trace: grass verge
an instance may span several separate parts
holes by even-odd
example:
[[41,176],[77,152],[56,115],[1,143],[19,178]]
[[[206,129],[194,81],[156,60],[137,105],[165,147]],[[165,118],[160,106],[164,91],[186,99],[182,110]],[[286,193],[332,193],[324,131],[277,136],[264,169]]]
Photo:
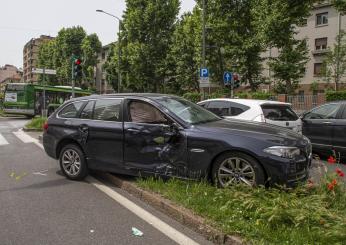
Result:
[[195,213],[205,218],[209,224],[230,235],[235,234],[240,236],[254,244],[346,244],[346,189],[344,183],[335,185],[332,190],[328,190],[328,184],[334,179],[340,182],[339,176],[327,176],[319,186],[301,186],[293,190],[282,190],[275,188],[270,189],[260,188],[251,188],[243,186],[237,186],[227,189],[219,189],[204,182],[185,181],[174,179],[166,181],[151,178],[138,180],[137,184],[144,189],[158,193],[164,197],[191,210]]
[[48,118],[42,117],[38,117],[31,119],[26,125],[25,124],[26,128],[31,129],[36,129],[41,130],[43,129],[43,125],[47,119]]

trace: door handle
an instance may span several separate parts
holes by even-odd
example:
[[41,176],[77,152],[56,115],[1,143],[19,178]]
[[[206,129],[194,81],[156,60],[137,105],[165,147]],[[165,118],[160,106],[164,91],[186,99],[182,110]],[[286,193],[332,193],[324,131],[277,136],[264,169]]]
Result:
[[137,133],[139,132],[139,129],[133,128],[128,128],[127,131]]
[[80,131],[85,132],[89,131],[88,130],[88,126],[84,125],[82,125],[79,127]]

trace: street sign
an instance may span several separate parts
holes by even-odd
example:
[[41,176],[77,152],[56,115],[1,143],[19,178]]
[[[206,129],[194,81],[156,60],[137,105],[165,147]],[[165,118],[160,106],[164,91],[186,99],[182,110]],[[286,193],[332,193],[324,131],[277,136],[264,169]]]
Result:
[[224,80],[224,84],[226,85],[230,85],[232,83],[233,75],[231,72],[226,72],[228,71],[224,72],[224,77],[223,75]]
[[207,68],[201,68],[200,71],[200,78],[208,78],[209,76],[209,69]]
[[210,84],[209,77],[205,77],[207,78],[200,77],[199,81],[199,85],[201,88],[205,88],[210,86]]
[[56,75],[56,70],[51,69],[37,68],[32,68],[32,73],[37,74],[45,74],[52,75]]

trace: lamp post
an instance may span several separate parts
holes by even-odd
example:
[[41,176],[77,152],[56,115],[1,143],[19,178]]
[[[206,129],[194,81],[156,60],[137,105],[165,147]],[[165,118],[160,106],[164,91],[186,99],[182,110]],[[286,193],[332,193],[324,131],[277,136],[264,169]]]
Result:
[[[118,34],[118,93],[122,92],[121,91],[121,83],[122,85],[121,78],[121,72],[120,67],[121,63],[120,58],[121,58],[120,41],[120,35],[121,23],[122,23],[121,19],[114,15],[99,9],[95,11],[98,12],[103,13],[117,19],[119,23]],[[107,94],[107,91],[106,92]]]

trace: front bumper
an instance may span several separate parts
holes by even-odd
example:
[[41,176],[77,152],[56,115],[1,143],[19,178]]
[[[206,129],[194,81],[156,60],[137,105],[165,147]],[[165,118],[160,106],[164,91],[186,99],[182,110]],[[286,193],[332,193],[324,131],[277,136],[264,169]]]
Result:
[[309,173],[311,165],[312,158],[312,154],[310,152],[307,157],[305,156],[301,156],[298,158],[293,160],[274,156],[266,157],[264,160],[263,164],[268,175],[269,185],[280,185],[290,187],[294,187],[306,181],[309,177]]

